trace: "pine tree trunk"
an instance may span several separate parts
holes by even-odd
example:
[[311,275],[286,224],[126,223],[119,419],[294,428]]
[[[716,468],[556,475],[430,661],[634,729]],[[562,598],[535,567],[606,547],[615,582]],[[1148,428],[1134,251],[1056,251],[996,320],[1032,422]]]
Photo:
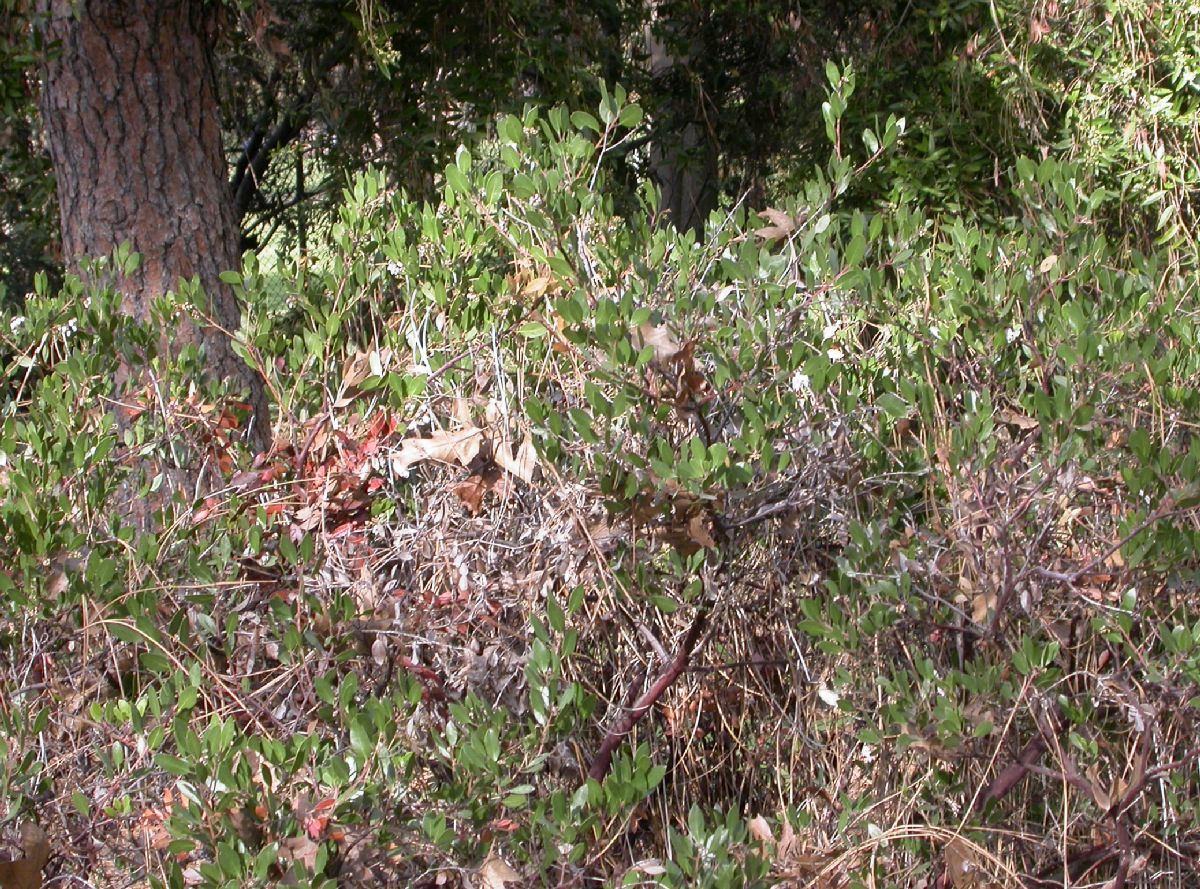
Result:
[[[64,256],[75,265],[84,257],[105,257],[125,241],[142,256],[141,268],[112,282],[123,294],[124,310],[144,321],[154,300],[184,279],[198,278],[208,297],[210,318],[229,332],[239,327],[240,309],[233,291],[218,278],[221,271],[240,268],[239,225],[226,173],[210,44],[213,4],[189,0],[42,0],[48,51],[41,108],[57,180]],[[213,378],[227,379],[247,393],[254,410],[253,443],[263,447],[269,426],[262,378],[233,353],[228,337],[215,327],[184,322],[163,335],[170,346],[202,345]]]

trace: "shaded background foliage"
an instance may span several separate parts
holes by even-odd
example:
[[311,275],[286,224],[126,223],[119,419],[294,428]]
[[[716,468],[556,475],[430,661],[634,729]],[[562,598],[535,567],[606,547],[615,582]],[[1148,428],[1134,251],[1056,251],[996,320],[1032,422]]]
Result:
[[[647,148],[692,123],[700,126],[717,175],[712,197],[764,207],[809,173],[822,155],[823,64],[829,57],[856,63],[859,95],[844,124],[855,133],[889,111],[907,117],[911,133],[902,151],[855,186],[864,205],[904,194],[989,217],[1012,209],[996,178],[1018,156],[1063,149],[1106,187],[1131,197],[1114,210],[1113,232],[1142,231],[1160,211],[1134,209],[1164,193],[1175,195],[1182,228],[1190,219],[1198,175],[1186,149],[1194,148],[1196,16],[1179,9],[1153,15],[1137,6],[975,1],[930,3],[658,2],[547,3],[530,0],[473,4],[301,1],[227,5],[218,30],[218,66],[230,170],[247,246],[297,245],[303,232],[329,225],[329,206],[349,173],[371,162],[387,169],[394,183],[428,199],[437,174],[460,143],[485,135],[494,115],[519,110],[526,102],[594,106],[598,82],[623,83],[646,109],[652,126],[627,152],[630,190],[647,167]],[[33,270],[52,271],[56,222],[48,161],[35,111],[37,34],[26,3],[5,0],[1,78],[4,108],[2,250],[10,300],[28,292]],[[648,66],[647,40],[652,33],[680,63],[655,77]],[[1135,225],[1130,212],[1155,215]]]
[[[648,165],[646,150],[692,124],[704,135],[698,151],[710,159],[715,179],[704,206],[748,198],[752,207],[764,206],[808,174],[822,154],[823,65],[831,57],[857,63],[860,97],[845,124],[855,132],[868,122],[854,115],[906,114],[916,136],[890,167],[859,185],[865,205],[884,197],[873,190],[883,181],[984,213],[999,196],[987,179],[1057,131],[1031,73],[1014,86],[995,63],[989,4],[972,0],[956,3],[633,2],[612,0],[600,3],[491,2],[477,5],[309,1],[227,5],[218,28],[217,65],[230,170],[246,246],[294,246],[330,221],[329,209],[348,174],[370,163],[385,167],[394,183],[425,199],[457,144],[485,135],[495,115],[520,110],[527,102],[594,106],[599,82],[622,83],[646,109],[651,125],[639,141],[626,147],[629,194]],[[3,215],[10,299],[29,291],[32,269],[52,269],[55,216],[46,154],[35,112],[37,29],[25,4],[7,0],[3,76],[6,119]],[[676,61],[663,76],[649,71],[647,44],[652,35]],[[1041,80],[1052,79],[1045,41],[1026,65]]]
[[34,46],[22,4],[17,0],[5,0],[0,5],[0,210],[0,303],[10,305],[33,290],[33,276],[39,272],[47,273],[55,283],[61,281],[61,263],[57,254],[57,208],[49,155],[45,149],[37,107]]

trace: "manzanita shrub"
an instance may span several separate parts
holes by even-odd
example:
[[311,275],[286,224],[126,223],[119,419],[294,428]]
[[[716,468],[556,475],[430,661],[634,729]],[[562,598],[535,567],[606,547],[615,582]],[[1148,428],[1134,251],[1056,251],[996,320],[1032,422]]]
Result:
[[[840,126],[855,79],[831,64],[824,114],[830,157],[794,194],[771,207],[727,206],[713,216],[703,239],[663,224],[651,185],[619,206],[606,178],[610,158],[632,151],[642,112],[615,88],[595,112],[532,108],[457,155],[436,206],[394,192],[377,170],[355,179],[323,249],[268,270],[252,255],[226,278],[247,306],[237,348],[264,375],[278,412],[272,451],[253,456],[239,444],[237,399],[198,379],[203,356],[159,357],[158,330],[202,302],[185,287],[144,327],[121,317],[109,292],[39,292],[10,329],[0,461],[1,651],[10,687],[0,714],[6,814],[44,812],[106,849],[107,868],[161,885],[452,885],[467,868],[478,885],[764,886],[821,878],[914,883],[954,860],[993,873],[1038,872],[1100,832],[1142,831],[1113,855],[1151,854],[1197,842],[1193,750],[1200,628],[1194,591],[1199,460],[1195,289],[1169,261],[1111,245],[1090,220],[1112,200],[1066,161],[1019,161],[1003,181],[1021,216],[984,224],[906,203],[843,207],[850,186],[902,142],[905,121],[891,117],[853,138]],[[364,591],[387,564],[413,589],[441,544],[412,538],[452,482],[454,509],[516,525],[541,501],[573,514],[572,567],[540,562],[526,592],[487,612],[513,650],[505,688],[490,697],[453,676],[406,620],[453,599],[372,596],[385,615],[364,613]],[[1016,794],[992,783],[1038,737],[1045,766]],[[155,529],[134,531],[119,503],[153,497]],[[120,355],[150,369],[136,392],[115,387]],[[676,662],[671,689],[638,702]],[[473,588],[470,569],[457,567],[455,596]],[[463,444],[486,428],[494,454]],[[85,868],[83,846],[63,866]]]

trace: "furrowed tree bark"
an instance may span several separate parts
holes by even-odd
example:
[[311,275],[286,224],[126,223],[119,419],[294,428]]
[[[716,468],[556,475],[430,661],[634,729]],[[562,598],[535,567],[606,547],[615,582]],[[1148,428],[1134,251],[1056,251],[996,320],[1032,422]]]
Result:
[[225,332],[238,329],[241,311],[233,291],[219,279],[221,271],[240,268],[240,230],[233,196],[227,182],[211,50],[214,5],[195,0],[40,0],[47,46],[41,106],[57,181],[64,255],[77,270],[85,257],[105,257],[125,241],[143,257],[139,270],[110,280],[123,295],[124,312],[146,321],[153,301],[185,279],[198,278],[208,298],[208,312],[216,327],[184,320],[162,336],[174,352],[184,345],[202,345],[211,377],[230,381],[248,395],[254,416],[249,432],[256,447],[266,447],[269,425],[263,380],[236,355]]

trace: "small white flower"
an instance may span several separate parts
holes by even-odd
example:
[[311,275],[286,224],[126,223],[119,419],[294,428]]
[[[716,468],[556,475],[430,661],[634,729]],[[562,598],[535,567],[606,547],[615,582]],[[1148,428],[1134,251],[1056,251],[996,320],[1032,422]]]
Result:
[[11,319],[10,326],[11,333],[16,334],[26,325],[26,318],[23,316],[16,316]]
[[1013,326],[1006,329],[1005,335],[1007,344],[1011,344],[1021,336],[1021,328]]
[[839,325],[836,321],[825,326],[822,333],[823,340],[828,340],[833,338],[838,333]]
[[834,363],[838,362],[844,357],[844,353],[842,350],[835,348],[830,348],[826,353],[829,360]]
[[796,371],[791,378],[791,388],[796,392],[808,391],[810,387],[810,377],[801,371]]
[[828,706],[832,708],[837,708],[841,698],[837,692],[823,685],[818,691],[818,697]]

